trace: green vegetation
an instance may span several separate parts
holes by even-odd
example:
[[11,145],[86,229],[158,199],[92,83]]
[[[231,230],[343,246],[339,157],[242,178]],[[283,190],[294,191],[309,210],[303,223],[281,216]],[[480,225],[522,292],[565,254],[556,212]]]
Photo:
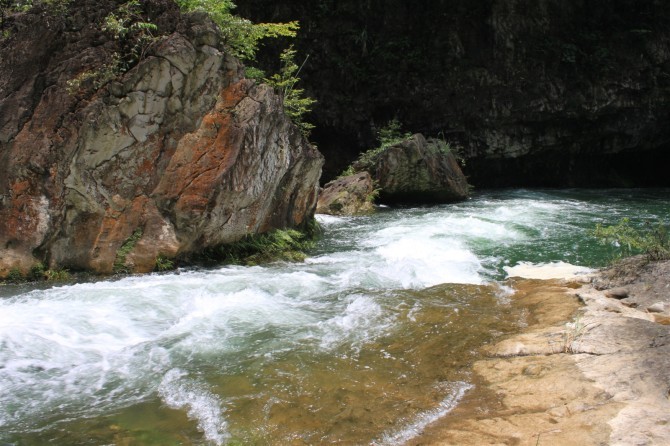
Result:
[[155,24],[145,21],[142,16],[142,6],[138,0],[131,0],[120,5],[117,10],[107,15],[101,28],[105,32],[111,34],[121,47],[119,52],[115,52],[110,55],[108,62],[94,69],[86,70],[67,82],[67,92],[72,95],[90,88],[97,90],[121,74],[127,71],[145,57],[149,49],[158,39],[158,28]]
[[248,20],[237,16],[232,13],[236,6],[232,0],[175,0],[181,9],[186,12],[201,11],[207,13],[214,22],[219,26],[225,42],[230,48],[235,56],[243,60],[254,60],[260,41],[266,38],[287,37],[295,37],[299,24],[295,21],[284,23],[261,23],[255,24]]
[[265,71],[262,70],[258,68],[249,66],[250,67],[245,67],[245,76],[247,79],[251,79],[255,80],[259,82],[263,82],[265,79],[266,75]]
[[102,30],[111,34],[121,45],[124,50],[122,51],[123,55],[119,60],[118,66],[119,72],[125,72],[132,66],[144,58],[148,50],[157,40],[156,34],[159,28],[154,24],[145,21],[142,16],[142,9],[139,0],[131,0],[119,6],[116,11],[109,14],[105,19]]
[[588,326],[583,323],[581,319],[580,315],[577,315],[572,322],[565,323],[565,329],[563,333],[563,353],[577,353],[578,351],[576,348],[575,344],[587,331]]
[[359,171],[370,169],[373,165],[376,157],[382,152],[389,147],[399,143],[408,139],[412,136],[412,133],[402,131],[402,125],[395,117],[385,126],[378,130],[377,135],[379,146],[368,150],[360,155],[356,161],[341,173],[340,177],[351,175]]
[[16,284],[30,281],[34,282],[46,280],[47,281],[54,281],[61,282],[70,280],[71,276],[68,270],[64,269],[51,270],[46,268],[42,262],[39,262],[33,265],[28,273],[24,275],[19,268],[12,268],[4,280],[5,283],[11,283]]
[[295,87],[300,80],[298,76],[302,67],[306,63],[307,58],[300,67],[296,64],[295,59],[296,52],[291,45],[280,54],[281,66],[280,72],[273,75],[264,81],[274,88],[276,92],[282,96],[285,112],[299,128],[305,137],[308,137],[314,126],[310,123],[304,121],[304,115],[310,113],[315,100],[304,95],[304,90]]
[[599,239],[604,243],[613,244],[618,247],[623,257],[627,257],[636,254],[642,253],[650,260],[666,260],[670,259],[670,244],[669,231],[667,226],[660,222],[655,225],[647,222],[643,230],[638,229],[632,226],[629,218],[623,218],[619,223],[613,226],[604,226],[598,224],[592,235]]
[[116,274],[123,274],[129,272],[128,268],[125,263],[126,261],[126,257],[134,248],[137,243],[143,235],[143,231],[141,228],[137,228],[133,233],[122,245],[117,251],[115,260],[113,266],[113,272]]
[[303,261],[306,257],[305,252],[314,247],[314,236],[317,226],[313,226],[305,232],[292,229],[280,229],[258,235],[248,235],[238,242],[222,245],[208,250],[203,254],[206,261],[246,265],[251,266],[280,260],[294,262]]
[[374,190],[365,197],[366,202],[373,203],[378,199],[380,194],[381,190],[380,188],[375,188]]
[[23,275],[19,269],[17,268],[11,268],[5,280],[9,283],[19,283],[25,281],[25,279]]
[[97,69],[87,70],[81,73],[74,78],[67,81],[67,85],[66,89],[69,94],[74,95],[83,90],[90,88],[96,90],[105,85],[119,75],[122,71],[121,67],[122,65],[120,55],[116,52],[111,55],[110,62],[104,64]]
[[169,258],[161,254],[156,258],[155,270],[160,272],[169,271],[175,269],[175,265],[173,261]]
[[38,263],[32,266],[30,271],[29,276],[30,279],[35,281],[40,280],[46,278],[46,274],[47,270],[45,266],[42,262],[38,262]]
[[44,273],[44,278],[48,281],[57,281],[61,282],[70,280],[71,276],[68,270],[64,269],[58,269],[56,270],[46,270]]
[[409,132],[402,132],[402,125],[396,117],[387,123],[387,125],[378,130],[377,134],[378,140],[380,144],[379,148],[383,149],[389,147],[405,140],[413,135]]
[[36,6],[44,6],[49,13],[56,15],[63,15],[67,12],[67,8],[73,0],[23,0],[5,1],[0,1],[0,3],[3,13],[8,14],[14,12],[26,12]]

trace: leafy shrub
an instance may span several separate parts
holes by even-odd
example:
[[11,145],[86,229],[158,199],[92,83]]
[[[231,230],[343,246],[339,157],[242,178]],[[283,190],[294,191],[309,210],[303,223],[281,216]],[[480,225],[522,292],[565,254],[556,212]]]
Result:
[[142,16],[142,9],[139,0],[131,0],[120,5],[115,12],[110,13],[105,19],[102,30],[112,34],[114,38],[124,47],[123,56],[119,61],[118,66],[119,72],[125,72],[133,65],[144,58],[148,50],[158,39],[155,33],[159,30],[155,24],[145,21]]
[[257,80],[255,81],[261,82],[265,80],[266,74],[264,71],[258,68],[249,66],[245,68],[245,78],[250,79]]
[[[282,96],[284,108],[285,112],[299,128],[307,138],[314,126],[310,123],[304,121],[304,115],[311,112],[313,104],[317,101],[309,97],[305,97],[304,90],[295,87],[300,80],[298,76],[302,67],[298,66],[295,61],[296,52],[291,45],[280,54],[281,66],[280,72],[273,75],[264,81],[274,88],[276,92]],[[306,58],[303,65],[307,60]]]
[[225,41],[236,57],[245,60],[253,60],[261,40],[265,38],[273,38],[282,36],[294,38],[299,27],[297,20],[285,23],[261,23],[255,24],[248,20],[237,16],[232,13],[236,6],[232,0],[175,0],[181,9],[186,12],[201,11],[206,12],[219,27]]
[[142,228],[137,228],[133,233],[122,245],[117,251],[115,260],[113,266],[113,272],[118,274],[119,273],[127,273],[129,272],[128,268],[125,263],[126,261],[126,256],[133,250],[135,246],[142,236],[143,232]]
[[163,272],[175,269],[175,265],[173,261],[167,257],[161,254],[156,258],[155,269],[157,271]]
[[355,162],[342,172],[341,176],[347,176],[363,170],[371,169],[374,163],[375,158],[382,152],[389,147],[399,143],[408,139],[413,135],[409,132],[402,132],[402,125],[395,117],[378,131],[377,134],[379,145],[362,153]]
[[377,135],[380,145],[378,149],[383,149],[392,146],[409,138],[413,135],[408,132],[402,132],[402,125],[397,118],[394,118],[378,131]]
[[39,262],[34,265],[31,268],[29,276],[31,280],[42,280],[45,278],[46,268],[44,264],[41,262]]
[[647,222],[643,231],[632,226],[629,218],[623,218],[619,223],[613,226],[604,226],[598,224],[592,234],[604,243],[614,244],[618,246],[623,256],[629,256],[640,253],[645,254],[649,260],[670,260],[670,241],[668,229],[664,224],[660,222],[655,225]]

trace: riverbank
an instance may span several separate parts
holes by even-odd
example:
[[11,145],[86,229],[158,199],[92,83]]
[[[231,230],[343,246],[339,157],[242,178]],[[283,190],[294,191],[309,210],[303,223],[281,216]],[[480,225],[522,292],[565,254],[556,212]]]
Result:
[[527,309],[526,328],[522,333],[486,348],[487,358],[474,363],[474,388],[452,413],[427,429],[410,445],[474,445],[489,444],[512,445],[651,445],[670,444],[670,330],[668,314],[670,307],[670,262],[647,263],[634,258],[621,265],[602,271],[591,277],[583,276],[576,279],[543,281],[513,278],[510,283],[517,291],[513,299]]

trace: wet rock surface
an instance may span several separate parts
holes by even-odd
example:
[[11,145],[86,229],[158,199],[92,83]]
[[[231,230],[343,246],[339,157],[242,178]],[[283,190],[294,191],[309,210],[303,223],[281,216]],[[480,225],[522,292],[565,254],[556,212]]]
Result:
[[[628,259],[624,269],[621,265],[598,273],[590,284],[581,285],[562,282],[515,280],[516,294],[511,298],[527,308],[527,315],[521,322],[528,325],[524,332],[489,347],[490,358],[474,363],[476,387],[452,413],[428,428],[412,444],[468,445],[493,444],[535,445],[540,444],[565,445],[597,445],[670,444],[670,328],[642,305],[642,309],[630,308],[619,298],[609,297],[603,285],[621,286],[624,281],[632,296],[642,302],[659,301],[658,290],[663,290],[670,281],[670,275],[660,273],[670,268],[670,262],[641,262],[637,259]],[[666,292],[661,302],[670,302],[670,294]]]
[[375,211],[373,203],[375,196],[375,189],[373,181],[368,172],[361,172],[334,180],[326,184],[319,194],[319,198],[317,204],[316,213],[334,215],[355,215],[368,214]]

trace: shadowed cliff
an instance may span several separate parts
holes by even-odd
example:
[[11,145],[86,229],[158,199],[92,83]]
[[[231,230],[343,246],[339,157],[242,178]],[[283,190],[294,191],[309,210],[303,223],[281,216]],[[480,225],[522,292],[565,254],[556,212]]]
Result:
[[363,150],[375,146],[374,134],[395,116],[411,131],[443,137],[453,144],[460,144],[467,159],[466,173],[474,186],[669,186],[670,180],[665,167],[670,159],[670,49],[670,11],[664,1],[600,0],[586,2],[555,0],[530,1],[520,0],[483,1],[447,0],[416,3],[403,0],[380,1],[322,0],[318,2],[239,0],[239,12],[255,20],[300,20],[302,27],[298,48],[303,56],[310,56],[301,73],[308,91],[319,100],[311,119],[317,126],[313,136],[327,160],[323,179],[336,175]]

